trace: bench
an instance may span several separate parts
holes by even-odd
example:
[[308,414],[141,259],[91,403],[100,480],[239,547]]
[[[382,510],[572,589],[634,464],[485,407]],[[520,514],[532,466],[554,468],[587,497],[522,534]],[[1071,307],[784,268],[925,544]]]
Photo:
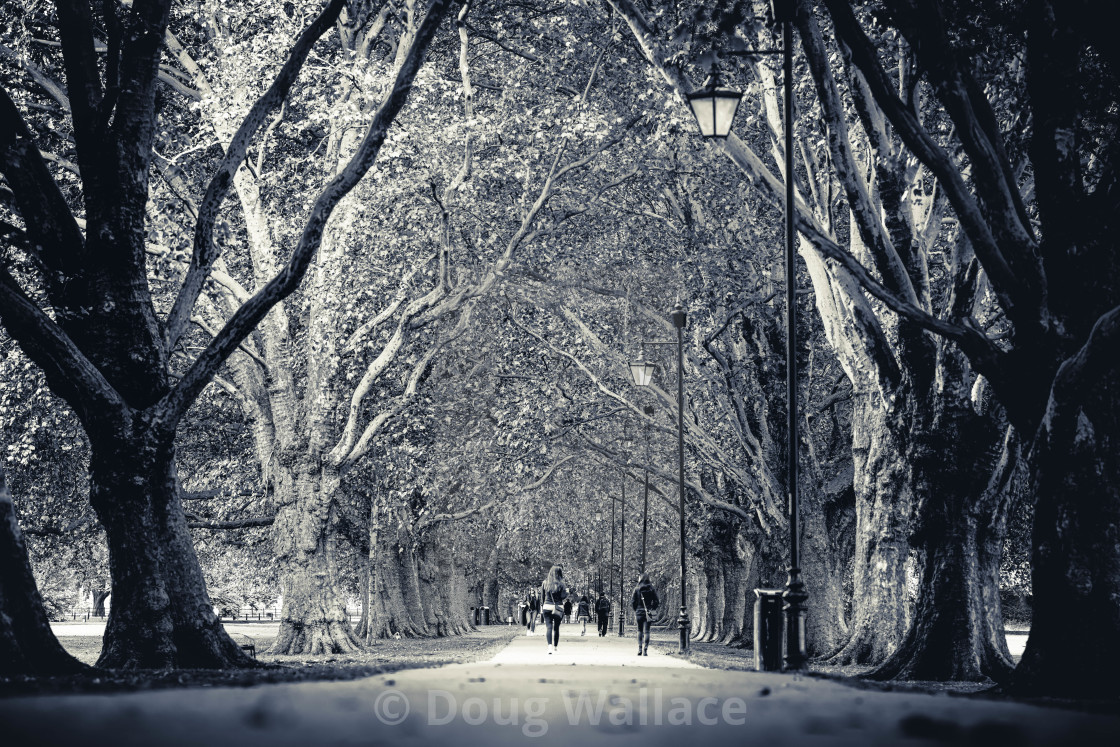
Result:
[[257,658],[255,642],[255,639],[245,634],[239,634],[249,642],[240,644],[240,648],[255,659]]

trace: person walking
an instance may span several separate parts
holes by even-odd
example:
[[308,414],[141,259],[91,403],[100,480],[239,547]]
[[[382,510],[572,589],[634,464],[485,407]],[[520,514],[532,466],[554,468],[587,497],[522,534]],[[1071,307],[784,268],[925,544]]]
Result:
[[564,623],[570,623],[570,619],[573,607],[572,603],[570,598],[565,600],[564,605]]
[[541,611],[541,603],[539,593],[535,590],[531,590],[529,597],[529,636],[535,635],[535,630]]
[[643,572],[638,579],[638,584],[633,593],[631,605],[635,612],[638,635],[639,656],[648,656],[648,646],[653,613],[659,606],[660,600],[650,580],[648,573]]
[[609,622],[611,607],[611,603],[600,589],[595,605],[599,636],[605,637]]
[[587,595],[583,593],[579,600],[577,610],[577,621],[582,623],[581,636],[585,636],[587,624],[590,619],[590,604]]
[[564,580],[561,566],[555,564],[550,570],[541,588],[541,607],[546,627],[546,635],[549,655],[553,654],[558,645],[560,624],[564,614],[564,602],[568,599],[570,592]]

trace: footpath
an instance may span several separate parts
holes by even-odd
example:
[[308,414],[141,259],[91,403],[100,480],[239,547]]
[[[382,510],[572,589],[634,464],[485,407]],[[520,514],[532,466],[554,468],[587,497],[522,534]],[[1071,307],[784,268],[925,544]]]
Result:
[[718,745],[1004,745],[1120,745],[1120,717],[993,700],[855,688],[831,681],[788,674],[708,670],[669,654],[676,646],[665,637],[655,639],[647,657],[636,657],[636,638],[580,636],[575,626],[565,625],[557,653],[548,655],[543,636],[520,636],[489,661],[401,671],[356,681],[279,684],[240,688],[200,688],[100,695],[37,696],[0,699],[0,741],[7,745],[189,745],[263,747],[338,745],[471,745],[552,744],[711,747]]

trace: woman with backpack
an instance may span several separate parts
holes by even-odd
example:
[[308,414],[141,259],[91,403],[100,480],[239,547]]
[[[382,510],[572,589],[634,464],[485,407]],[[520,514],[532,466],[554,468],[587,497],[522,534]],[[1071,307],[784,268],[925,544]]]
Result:
[[562,569],[559,565],[553,565],[541,587],[541,604],[542,612],[546,626],[546,637],[548,645],[548,654],[553,654],[558,644],[560,624],[564,615],[564,603],[570,594],[569,588],[564,581]]
[[648,656],[648,646],[653,612],[658,608],[660,600],[650,580],[648,573],[643,572],[638,579],[638,584],[633,593],[632,604],[635,614],[638,633],[639,656]]
[[585,636],[587,624],[590,619],[590,603],[586,594],[582,594],[579,600],[577,610],[577,621],[582,623],[582,627],[581,636]]

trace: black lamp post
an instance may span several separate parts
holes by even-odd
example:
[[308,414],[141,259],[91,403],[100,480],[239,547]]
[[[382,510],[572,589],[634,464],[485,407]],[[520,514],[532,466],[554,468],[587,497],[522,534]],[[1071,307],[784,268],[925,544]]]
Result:
[[619,637],[624,637],[625,633],[625,621],[626,617],[624,605],[625,587],[625,523],[626,515],[625,492],[625,474],[624,472],[622,486],[621,509],[620,552],[619,577],[619,610],[618,633]]
[[614,500],[612,497],[611,508],[611,556],[609,565],[610,587],[610,591],[609,598],[613,598],[614,586],[614,564],[615,542],[615,515]]
[[[677,367],[678,455],[680,534],[680,564],[681,604],[678,618],[679,636],[679,653],[686,653],[689,649],[691,623],[687,612],[686,575],[686,531],[684,501],[683,393],[683,329],[686,323],[686,315],[679,301],[670,316],[677,331]],[[651,382],[654,370],[653,364],[647,363],[643,357],[629,365],[634,383],[639,386],[648,386]],[[674,343],[644,342],[643,344],[672,344]]]
[[[790,536],[789,540],[790,560],[789,574],[784,594],[786,618],[786,668],[792,670],[803,669],[807,660],[805,644],[805,621],[807,594],[801,579],[799,540],[798,463],[799,449],[796,378],[796,312],[795,301],[796,285],[794,243],[793,125],[792,56],[792,28],[796,13],[796,0],[770,0],[773,21],[782,25],[783,45],[781,49],[731,52],[734,56],[782,55],[784,84],[785,230],[787,400],[788,404],[788,476]],[[733,90],[718,88],[717,71],[713,63],[713,73],[703,88],[687,96],[703,137],[728,137],[739,99]]]
[[[648,516],[649,481],[649,431],[648,426],[644,428],[645,444],[644,492],[643,503],[642,544],[640,572],[644,574],[646,570],[647,546]],[[642,409],[648,417],[652,417],[654,413],[654,408],[648,405]]]
[[[601,595],[603,590],[601,572],[601,557],[603,553],[603,534],[600,528],[599,534],[600,542],[599,552],[596,557],[597,563],[597,593]],[[596,526],[599,526],[602,519],[602,511],[598,509],[595,513]]]

